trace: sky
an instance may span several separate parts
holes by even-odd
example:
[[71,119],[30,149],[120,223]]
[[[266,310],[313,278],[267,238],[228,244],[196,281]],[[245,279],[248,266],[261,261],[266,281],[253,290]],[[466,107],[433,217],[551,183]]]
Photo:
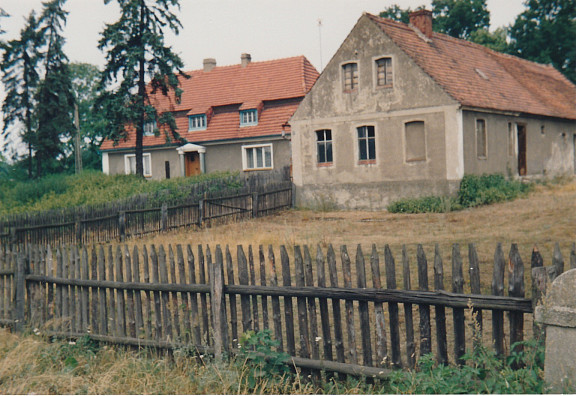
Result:
[[[180,0],[180,11],[176,12],[183,26],[178,36],[168,33],[164,40],[183,59],[187,71],[201,69],[204,58],[215,58],[218,66],[238,64],[242,53],[250,53],[254,62],[303,55],[320,71],[330,60],[362,14],[366,12],[376,14],[395,3],[404,8],[415,8],[424,4],[430,10],[431,0]],[[65,9],[69,12],[64,33],[67,41],[64,48],[71,62],[82,62],[94,64],[102,69],[105,64],[105,56],[97,47],[100,35],[106,24],[116,22],[119,17],[119,8],[114,0],[105,5],[103,0],[68,0]],[[8,40],[17,38],[26,18],[32,10],[41,13],[42,0],[0,0],[0,5],[11,17],[0,19],[1,28],[6,31],[2,38]],[[490,12],[492,29],[511,24],[519,13],[524,10],[524,0],[486,0]],[[0,100],[4,101],[4,92],[0,86]]]

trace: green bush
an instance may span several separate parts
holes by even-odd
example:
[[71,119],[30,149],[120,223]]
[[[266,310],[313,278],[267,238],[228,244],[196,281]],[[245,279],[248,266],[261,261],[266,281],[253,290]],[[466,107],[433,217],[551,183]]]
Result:
[[492,174],[488,175],[465,175],[461,182],[457,196],[456,198],[449,197],[429,196],[421,198],[409,199],[404,199],[394,202],[388,206],[388,211],[394,213],[444,213],[482,205],[487,205],[505,201],[512,200],[524,195],[531,190],[532,186],[518,181],[510,180],[506,180],[502,174]]

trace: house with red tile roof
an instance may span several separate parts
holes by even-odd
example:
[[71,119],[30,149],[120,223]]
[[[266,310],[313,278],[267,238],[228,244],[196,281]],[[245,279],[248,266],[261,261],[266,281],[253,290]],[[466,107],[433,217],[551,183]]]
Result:
[[398,198],[454,194],[464,174],[501,173],[513,178],[544,177],[574,173],[576,144],[576,86],[551,66],[539,64],[494,51],[482,46],[432,31],[432,13],[422,9],[412,14],[409,25],[365,13],[358,21],[291,118],[293,175],[298,204],[308,206],[328,202],[347,208],[382,209]]
[[[242,54],[240,64],[218,67],[214,59],[204,59],[204,69],[188,72],[190,79],[180,78],[180,88],[184,91],[179,101],[173,93],[166,96],[159,93],[151,95],[151,103],[160,114],[171,111],[176,123],[176,133],[172,133],[152,122],[145,125],[144,148],[144,173],[147,178],[160,179],[170,177],[188,176],[215,171],[268,171],[290,166],[290,128],[287,122],[318,77],[318,72],[304,56],[252,63],[250,54]],[[135,173],[135,131],[129,131],[127,138],[116,142],[107,139],[102,143],[103,171],[108,174]]]

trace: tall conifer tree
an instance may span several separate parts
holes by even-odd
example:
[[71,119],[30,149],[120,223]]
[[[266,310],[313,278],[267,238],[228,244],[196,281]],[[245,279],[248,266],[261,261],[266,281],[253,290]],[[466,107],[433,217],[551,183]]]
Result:
[[43,4],[44,8],[40,20],[40,32],[46,40],[46,44],[44,56],[44,78],[41,82],[37,94],[37,100],[38,128],[35,147],[36,153],[37,175],[41,177],[42,173],[56,171],[58,166],[57,161],[59,156],[63,155],[63,137],[71,137],[75,130],[73,122],[73,114],[75,101],[70,72],[68,64],[68,59],[63,50],[65,40],[62,34],[68,12],[63,9],[66,0],[52,0]]
[[34,97],[39,81],[38,66],[40,59],[39,49],[42,45],[43,38],[39,31],[38,21],[33,11],[27,19],[18,39],[11,40],[4,44],[4,51],[0,68],[3,83],[5,88],[6,94],[2,107],[4,125],[2,133],[5,140],[9,138],[13,128],[17,130],[20,138],[28,147],[28,175],[32,178],[32,152],[35,141],[36,123],[34,113],[36,103]]
[[[106,87],[112,83],[119,81],[119,86],[113,90],[103,93],[99,100],[99,111],[104,111],[109,121],[109,137],[117,141],[126,136],[128,128],[133,128],[136,133],[136,174],[143,176],[143,129],[145,121],[155,121],[169,126],[171,130],[176,129],[173,120],[167,113],[161,119],[150,102],[149,94],[158,90],[166,96],[171,88],[180,97],[179,83],[177,73],[182,74],[183,63],[178,55],[165,45],[164,36],[166,28],[178,35],[181,26],[180,21],[172,11],[173,7],[179,9],[179,0],[116,0],[120,7],[121,17],[116,23],[107,25],[102,34],[98,47],[106,53],[107,64],[103,72],[102,87]],[[152,88],[149,92],[146,87],[148,78]],[[105,0],[108,5],[113,0]]]

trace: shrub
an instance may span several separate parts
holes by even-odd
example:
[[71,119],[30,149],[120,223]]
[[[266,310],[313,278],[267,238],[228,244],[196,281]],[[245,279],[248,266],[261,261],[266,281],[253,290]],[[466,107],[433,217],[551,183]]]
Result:
[[388,206],[388,211],[394,213],[443,213],[483,205],[487,205],[515,199],[525,194],[531,190],[532,186],[518,181],[510,180],[506,180],[502,174],[479,175],[465,175],[461,182],[458,193],[456,198],[447,197],[431,196],[413,199],[405,199],[394,202]]

